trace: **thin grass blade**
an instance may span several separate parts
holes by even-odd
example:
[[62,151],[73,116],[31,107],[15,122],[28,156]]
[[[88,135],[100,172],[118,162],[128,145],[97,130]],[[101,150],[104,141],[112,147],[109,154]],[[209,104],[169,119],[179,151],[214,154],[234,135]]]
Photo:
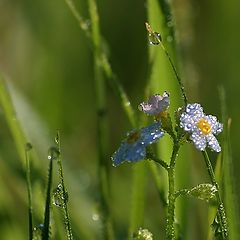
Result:
[[232,156],[231,149],[230,135],[231,119],[229,119],[227,112],[226,95],[223,87],[219,87],[219,92],[222,109],[222,117],[224,126],[223,149],[222,159],[223,165],[223,179],[224,199],[228,221],[229,235],[229,239],[240,239],[240,231],[239,233],[240,226],[239,207],[237,199],[237,194],[236,189],[234,183],[234,176]]
[[49,149],[49,153],[48,157],[49,161],[48,176],[47,188],[45,206],[44,221],[42,233],[42,240],[48,240],[50,236],[50,213],[51,207],[52,201],[51,203],[52,191],[52,187],[53,169],[53,160],[55,159],[55,155],[56,151],[53,147]]

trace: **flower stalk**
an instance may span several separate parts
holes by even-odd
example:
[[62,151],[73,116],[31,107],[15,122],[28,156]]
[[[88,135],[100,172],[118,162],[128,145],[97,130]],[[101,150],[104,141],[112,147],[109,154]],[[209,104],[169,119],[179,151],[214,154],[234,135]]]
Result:
[[225,210],[221,197],[218,184],[215,178],[214,172],[208,154],[206,150],[202,152],[204,153],[203,154],[204,158],[207,169],[212,183],[216,188],[217,189],[216,193],[215,193],[218,206],[218,210],[217,214],[221,231],[221,235],[223,240],[229,239],[228,238],[228,234],[227,221],[226,217]]
[[167,221],[166,234],[166,238],[167,240],[171,240],[175,239],[174,221],[175,219],[175,204],[176,200],[175,189],[175,168],[176,160],[180,146],[177,141],[174,141],[173,149],[169,167],[168,170],[168,181],[169,185],[167,213]]

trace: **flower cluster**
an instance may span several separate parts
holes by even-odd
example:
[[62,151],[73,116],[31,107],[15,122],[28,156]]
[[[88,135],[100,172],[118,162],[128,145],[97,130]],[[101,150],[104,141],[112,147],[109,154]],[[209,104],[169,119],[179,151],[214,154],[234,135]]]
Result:
[[[144,128],[132,130],[132,131],[128,133],[126,138],[121,144],[118,150],[114,153],[112,157],[113,165],[116,166],[120,164],[125,161],[132,162],[136,162],[142,160],[146,158],[146,147],[151,144],[155,142],[163,136],[165,132],[161,128],[161,122],[158,121]],[[162,97],[158,94],[150,97],[147,103],[142,103],[139,105],[141,110],[145,113],[149,115],[156,115],[160,114],[164,111],[169,107],[169,95],[165,91]]]
[[[158,140],[164,136],[164,130],[171,135],[172,132],[167,131],[167,128],[163,126],[167,118],[163,118],[164,114],[168,108],[170,103],[169,96],[168,92],[164,92],[162,96],[158,94],[154,95],[149,98],[148,102],[144,102],[139,105],[139,109],[148,115],[154,116],[158,121],[146,127],[139,129],[135,129],[128,133],[126,138],[121,144],[118,150],[114,153],[112,157],[113,165],[116,166],[120,164],[125,161],[132,162],[136,162],[145,159],[147,154],[145,148]],[[223,125],[217,121],[217,117],[210,115],[205,115],[202,108],[200,104],[196,103],[192,104],[188,104],[185,109],[185,110],[180,116],[180,126],[184,131],[190,135],[190,138],[197,149],[203,152],[207,146],[213,151],[220,152],[221,148],[217,140],[214,135],[219,134],[223,129]],[[162,124],[161,121],[161,117],[162,119]],[[171,123],[171,119],[169,122]]]
[[180,127],[190,134],[190,138],[193,142],[196,148],[201,151],[204,151],[207,145],[209,146],[211,150],[218,152],[220,152],[221,148],[217,140],[214,135],[216,135],[220,133],[223,129],[223,124],[222,124],[218,122],[216,117],[211,115],[205,115],[203,111],[203,109],[200,104],[196,103],[192,104],[188,104],[184,113],[181,114],[180,119]]

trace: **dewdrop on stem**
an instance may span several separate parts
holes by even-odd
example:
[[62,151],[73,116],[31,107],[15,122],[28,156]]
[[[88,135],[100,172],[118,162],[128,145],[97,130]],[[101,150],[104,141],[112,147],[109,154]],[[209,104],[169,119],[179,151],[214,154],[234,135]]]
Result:
[[59,150],[55,147],[50,147],[48,151],[48,159],[50,160],[54,160],[58,159],[58,158],[60,154]]
[[146,21],[145,25],[148,32],[148,39],[150,44],[153,45],[159,45],[162,41],[161,34],[157,32],[154,32],[151,27],[150,24],[149,25]]
[[58,184],[58,185],[53,191],[53,203],[56,207],[63,208],[64,208],[65,204],[68,200],[68,196],[67,192],[64,193],[62,184]]

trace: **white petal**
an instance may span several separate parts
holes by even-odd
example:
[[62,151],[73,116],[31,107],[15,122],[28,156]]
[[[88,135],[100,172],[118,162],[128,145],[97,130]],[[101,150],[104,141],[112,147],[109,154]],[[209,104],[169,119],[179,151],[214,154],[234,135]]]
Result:
[[195,131],[195,133],[194,131],[190,137],[194,144],[197,149],[201,151],[204,151],[206,147],[207,143],[205,135],[201,134],[199,130],[199,132],[197,131]]
[[182,113],[180,117],[180,127],[184,129],[184,131],[188,132],[192,132],[194,131],[194,127],[196,124],[196,123],[192,117],[186,113]]
[[192,104],[188,104],[186,108],[186,113],[193,116],[196,115],[204,115],[203,110],[203,109],[200,104],[196,103]]
[[223,124],[222,124],[218,122],[216,117],[211,115],[207,115],[209,116],[206,116],[206,120],[211,124],[212,129],[212,133],[215,134],[220,134],[218,133],[222,132],[223,128]]
[[209,134],[205,137],[207,138],[208,145],[213,151],[220,152],[221,150],[221,148],[216,138],[213,134]]

